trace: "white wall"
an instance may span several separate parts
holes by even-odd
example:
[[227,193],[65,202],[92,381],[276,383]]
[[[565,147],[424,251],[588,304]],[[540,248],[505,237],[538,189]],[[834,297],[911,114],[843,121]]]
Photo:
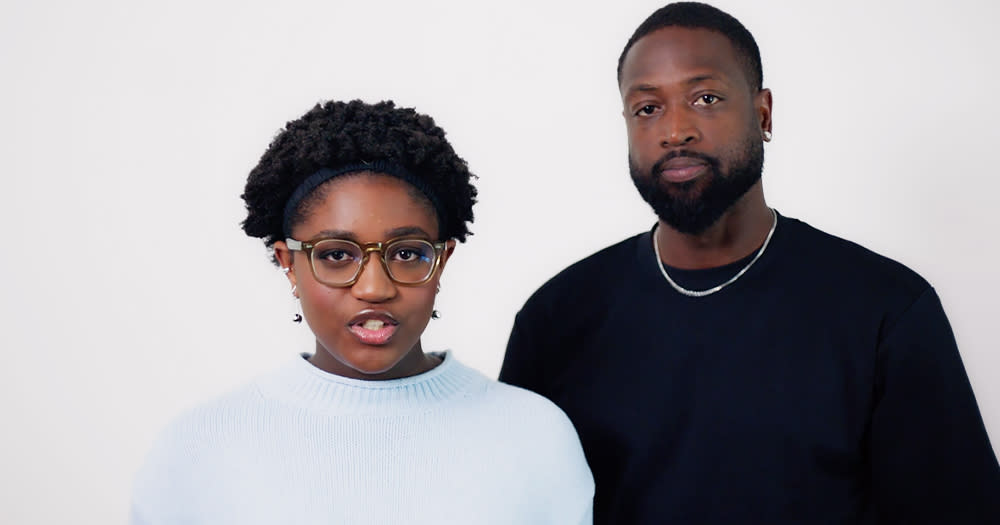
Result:
[[[0,523],[115,523],[124,521],[130,480],[156,431],[174,414],[312,347],[306,328],[289,322],[293,307],[285,280],[268,262],[262,245],[240,233],[242,181],[279,127],[321,99],[391,99],[434,116],[480,178],[475,236],[457,250],[440,292],[441,319],[424,336],[427,349],[454,348],[462,359],[491,375],[497,372],[513,314],[529,293],[556,271],[598,248],[651,226],[654,217],[635,192],[626,173],[624,132],[614,74],[616,57],[630,33],[660,2],[600,2],[489,2],[487,8],[470,1],[240,2],[14,2],[0,6],[0,219],[6,230],[0,276],[0,346]],[[762,48],[766,84],[774,90],[774,142],[768,145],[764,180],[769,202],[780,210],[906,263],[929,279],[943,298],[989,430],[1000,444],[1000,362],[996,324],[1000,294],[996,165],[1000,118],[996,3],[987,2],[851,2],[718,2],[748,25]]]

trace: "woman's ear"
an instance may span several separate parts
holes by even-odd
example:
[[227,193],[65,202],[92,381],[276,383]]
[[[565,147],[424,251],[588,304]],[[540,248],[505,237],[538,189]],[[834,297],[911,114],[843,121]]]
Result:
[[455,249],[457,244],[454,239],[451,239],[446,242],[446,245],[441,255],[441,258],[439,262],[439,271],[443,270],[447,262],[452,255]]
[[289,249],[284,241],[275,241],[273,248],[275,257],[290,283],[295,288],[297,281],[292,263],[294,259],[293,252]]

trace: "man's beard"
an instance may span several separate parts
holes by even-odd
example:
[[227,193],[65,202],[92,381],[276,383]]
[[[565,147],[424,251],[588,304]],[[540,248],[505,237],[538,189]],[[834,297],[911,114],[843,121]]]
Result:
[[[697,235],[708,229],[761,178],[763,162],[763,146],[761,141],[748,140],[743,145],[741,155],[733,160],[733,164],[727,173],[721,172],[719,159],[704,154],[683,150],[673,150],[655,162],[649,172],[642,173],[629,154],[629,168],[632,179],[641,196],[653,209],[659,219],[678,231],[686,234]],[[675,157],[687,157],[696,158],[707,163],[707,173],[695,179],[679,183],[670,182],[660,179],[664,164]],[[700,193],[695,189],[698,185],[702,186]]]

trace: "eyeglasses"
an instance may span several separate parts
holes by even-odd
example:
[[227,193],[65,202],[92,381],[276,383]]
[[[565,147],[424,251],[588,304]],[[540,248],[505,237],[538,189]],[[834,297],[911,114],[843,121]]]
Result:
[[427,282],[433,274],[440,260],[441,253],[445,247],[446,243],[432,243],[424,239],[402,238],[360,245],[352,241],[340,239],[321,239],[305,242],[289,238],[284,241],[290,250],[305,252],[309,257],[312,272],[317,281],[332,287],[347,287],[355,284],[372,252],[379,252],[379,259],[389,278],[395,283],[405,285],[418,285]]

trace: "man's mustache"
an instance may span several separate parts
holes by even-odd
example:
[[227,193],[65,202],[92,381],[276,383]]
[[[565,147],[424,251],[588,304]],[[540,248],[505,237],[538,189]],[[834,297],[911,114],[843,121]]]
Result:
[[688,157],[697,159],[704,162],[716,173],[718,173],[719,161],[715,158],[705,154],[686,150],[673,150],[664,155],[654,163],[651,169],[651,175],[655,177],[664,170],[664,165],[672,159],[680,157]]

